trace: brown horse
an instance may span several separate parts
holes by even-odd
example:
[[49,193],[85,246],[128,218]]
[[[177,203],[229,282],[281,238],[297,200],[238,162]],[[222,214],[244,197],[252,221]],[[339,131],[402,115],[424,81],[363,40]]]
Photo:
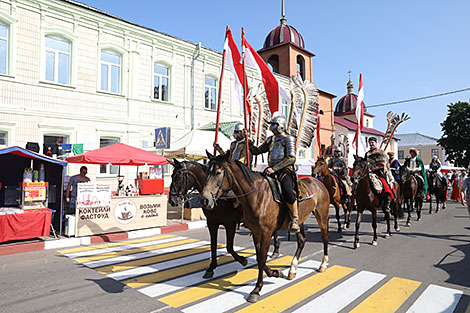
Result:
[[[405,205],[406,205],[408,214],[406,226],[411,226],[411,213],[419,197],[418,192],[418,184],[415,177],[411,173],[409,169],[405,165],[401,165],[399,169],[399,173],[401,178],[401,196]],[[418,222],[421,218],[421,207],[417,206],[416,205],[417,217]]]
[[[359,247],[359,232],[360,224],[364,210],[367,209],[372,213],[373,238],[372,245],[376,246],[378,245],[377,238],[377,220],[376,222],[377,214],[377,208],[382,207],[387,225],[387,230],[385,235],[385,239],[391,236],[390,221],[390,205],[395,208],[397,202],[392,203],[390,199],[390,194],[384,193],[380,196],[373,191],[372,183],[369,174],[368,163],[366,159],[354,155],[355,159],[353,166],[352,180],[355,185],[353,193],[354,198],[357,205],[357,213],[354,246],[355,249]],[[398,212],[395,212],[395,230],[400,231],[397,221],[398,216]]]
[[444,178],[441,178],[436,171],[428,170],[427,173],[427,179],[429,187],[428,186],[429,198],[429,214],[433,213],[432,212],[432,195],[435,195],[436,203],[436,214],[439,210],[439,204],[442,203],[442,209],[446,209],[447,188],[447,184],[444,180]]
[[[223,225],[226,230],[227,251],[234,257],[234,259],[244,266],[246,266],[247,262],[246,258],[239,255],[233,248],[234,238],[237,225],[242,220],[242,212],[234,207],[232,200],[218,200],[215,209],[211,210],[203,210],[206,217],[211,240],[211,262],[203,277],[210,278],[214,276],[214,270],[217,266],[217,239],[219,226]],[[169,162],[175,167],[172,176],[172,181],[170,186],[169,203],[173,206],[181,204],[186,197],[189,190],[194,188],[201,193],[207,178],[205,166],[196,162],[190,162],[186,161],[180,162],[175,159]],[[279,250],[279,246],[277,246],[277,251]]]
[[[270,277],[282,277],[280,270],[271,270],[266,264],[267,255],[271,237],[277,229],[287,229],[290,219],[285,208],[274,200],[269,184],[265,177],[259,173],[253,172],[244,165],[234,161],[227,155],[214,157],[208,153],[210,159],[208,179],[203,191],[201,201],[203,206],[207,209],[213,209],[216,200],[225,192],[232,190],[241,203],[244,209],[244,223],[251,230],[256,250],[259,271],[256,286],[246,301],[255,303],[260,297],[260,291],[263,286],[263,271]],[[312,177],[305,177],[300,179],[306,184],[313,194],[307,199],[299,202],[299,222],[301,231],[296,233],[297,241],[297,248],[291,264],[288,279],[293,279],[296,274],[299,257],[306,241],[303,228],[303,224],[309,215],[313,212],[320,228],[324,255],[318,271],[322,272],[326,270],[328,259],[328,233],[329,195],[327,189],[322,183]]]
[[335,208],[336,215],[336,219],[338,224],[338,232],[342,232],[342,228],[340,220],[340,215],[339,211],[341,206],[344,211],[345,221],[343,226],[343,230],[349,228],[350,224],[350,217],[352,209],[351,201],[351,197],[347,195],[345,191],[341,194],[340,186],[339,186],[335,177],[331,174],[326,161],[323,157],[319,157],[312,168],[312,175],[320,175],[322,184],[323,183],[328,190],[330,197],[330,202]]

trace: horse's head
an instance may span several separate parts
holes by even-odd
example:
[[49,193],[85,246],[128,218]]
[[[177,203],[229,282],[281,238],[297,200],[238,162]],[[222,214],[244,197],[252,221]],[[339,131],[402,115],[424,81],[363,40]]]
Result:
[[214,208],[218,199],[224,192],[229,191],[232,187],[230,182],[232,178],[229,177],[229,163],[232,162],[231,158],[230,153],[228,153],[214,157],[213,155],[206,151],[210,161],[209,164],[209,169],[207,173],[207,178],[206,183],[203,189],[201,197],[201,204],[204,209],[210,210]]
[[354,154],[354,160],[352,174],[351,176],[353,183],[357,183],[360,178],[364,176],[368,173],[368,163],[366,159],[358,156]]
[[181,162],[175,159],[171,160],[168,160],[169,162],[174,168],[172,175],[172,181],[170,185],[169,200],[170,205],[176,206],[182,203],[187,192],[189,190],[188,179],[187,165],[185,161]]
[[323,157],[319,157],[312,168],[312,175],[316,176],[317,175],[321,174],[325,175],[328,174],[328,165],[326,161]]
[[404,165],[401,165],[398,170],[400,176],[402,180],[403,181],[407,181],[409,178],[411,174],[411,173],[408,167]]

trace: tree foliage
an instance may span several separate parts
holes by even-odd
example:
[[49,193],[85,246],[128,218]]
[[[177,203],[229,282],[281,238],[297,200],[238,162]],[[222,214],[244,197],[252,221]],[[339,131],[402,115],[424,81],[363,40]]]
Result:
[[437,142],[446,150],[447,160],[451,161],[457,166],[469,167],[470,161],[470,103],[466,102],[459,102],[448,104],[448,114],[445,120],[441,123],[442,129],[442,136]]

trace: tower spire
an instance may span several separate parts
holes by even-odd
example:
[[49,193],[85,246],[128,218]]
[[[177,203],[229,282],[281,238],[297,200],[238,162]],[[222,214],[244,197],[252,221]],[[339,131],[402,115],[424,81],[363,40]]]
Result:
[[351,75],[352,71],[350,70],[348,71],[349,77],[349,81],[347,82],[347,86],[348,94],[354,93],[353,92],[353,84],[351,80]]
[[286,21],[287,21],[285,18],[285,9],[284,0],[282,0],[281,9],[281,17],[280,21],[282,25],[286,25]]

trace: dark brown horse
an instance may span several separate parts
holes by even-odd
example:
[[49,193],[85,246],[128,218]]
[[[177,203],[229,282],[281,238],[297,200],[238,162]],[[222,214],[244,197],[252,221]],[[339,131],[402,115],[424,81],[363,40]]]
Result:
[[[236,261],[240,262],[243,266],[247,266],[247,261],[245,257],[239,255],[233,248],[234,238],[237,225],[242,220],[242,212],[234,207],[232,200],[218,200],[216,207],[212,210],[203,210],[206,217],[211,240],[211,262],[203,277],[210,278],[214,276],[214,270],[217,266],[217,239],[219,226],[223,225],[226,230],[227,251],[233,256]],[[194,189],[201,193],[207,178],[205,166],[196,162],[190,162],[186,161],[180,162],[175,159],[169,161],[174,167],[170,189],[169,203],[173,206],[181,204],[186,197],[189,190]],[[280,249],[277,246],[277,251]]]
[[322,184],[323,183],[328,190],[330,197],[330,202],[335,208],[336,218],[338,225],[338,232],[342,232],[342,228],[340,220],[340,215],[339,211],[341,206],[344,212],[345,220],[343,227],[343,229],[349,228],[350,224],[350,217],[352,209],[351,201],[351,197],[347,195],[345,190],[341,195],[340,187],[337,182],[337,181],[333,175],[328,168],[328,164],[323,157],[319,157],[312,168],[312,175],[320,175]]
[[432,212],[432,195],[434,195],[436,200],[436,214],[439,210],[439,204],[442,203],[442,209],[446,208],[447,189],[447,185],[443,178],[442,178],[434,171],[427,171],[428,190],[429,194],[429,214],[433,213]]
[[[260,291],[263,286],[263,271],[270,277],[278,277],[282,276],[279,270],[271,270],[266,264],[267,255],[270,243],[270,239],[277,229],[287,229],[290,221],[287,210],[275,202],[268,182],[263,175],[251,171],[243,163],[232,161],[228,155],[214,157],[207,153],[211,160],[209,166],[208,179],[203,191],[201,201],[204,208],[212,209],[220,196],[225,192],[232,190],[242,204],[244,211],[244,223],[251,230],[256,249],[258,266],[259,270],[257,284],[246,301],[255,303],[260,297]],[[288,279],[293,279],[296,274],[299,257],[306,241],[303,228],[303,224],[312,211],[317,220],[321,233],[324,255],[319,269],[320,273],[326,270],[328,259],[328,231],[329,195],[325,186],[314,177],[305,177],[300,179],[306,183],[313,195],[307,199],[299,202],[299,222],[301,231],[296,233],[297,241],[297,249],[291,264]]]
[[[393,204],[388,193],[384,193],[381,195],[376,194],[373,190],[372,183],[369,175],[368,160],[354,155],[355,159],[353,166],[352,180],[355,185],[353,193],[354,198],[357,205],[357,214],[354,244],[355,249],[359,247],[359,232],[360,224],[364,210],[369,210],[372,214],[372,218],[373,238],[372,245],[376,246],[378,245],[377,238],[377,208],[382,207],[387,225],[387,230],[385,235],[385,239],[391,236],[390,219],[390,206],[399,208],[396,204]],[[395,230],[400,231],[397,220],[399,214],[398,214],[397,210],[394,214],[395,218]]]
[[418,222],[421,218],[421,207],[417,206],[418,198],[419,198],[418,191],[418,184],[416,179],[411,173],[409,169],[405,165],[399,166],[399,172],[401,179],[401,195],[404,205],[406,205],[408,214],[406,226],[411,226],[411,213],[416,205],[417,216]]

